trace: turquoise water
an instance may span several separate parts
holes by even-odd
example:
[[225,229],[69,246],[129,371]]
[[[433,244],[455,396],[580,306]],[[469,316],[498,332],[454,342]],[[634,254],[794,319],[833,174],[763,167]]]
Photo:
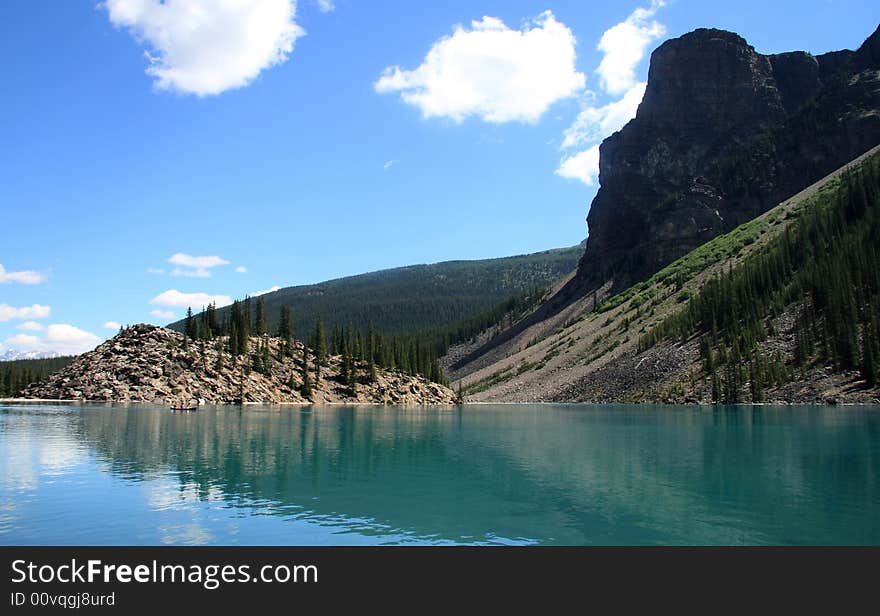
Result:
[[505,405],[456,408],[332,407],[217,407],[186,414],[135,406],[0,405],[0,544],[568,544],[880,544],[880,407],[664,407],[616,405]]

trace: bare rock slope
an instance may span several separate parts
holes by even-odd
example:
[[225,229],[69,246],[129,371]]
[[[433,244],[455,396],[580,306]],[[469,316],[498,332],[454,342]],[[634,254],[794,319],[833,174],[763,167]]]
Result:
[[[637,402],[704,403],[712,401],[711,384],[702,369],[697,339],[681,342],[664,341],[646,350],[640,347],[640,338],[671,315],[685,309],[688,298],[697,293],[706,281],[738,265],[777,238],[807,210],[831,200],[845,171],[880,153],[880,145],[760,216],[729,233],[713,239],[658,272],[648,280],[603,301],[600,293],[598,308],[588,297],[567,304],[566,308],[525,328],[512,326],[513,335],[487,353],[456,364],[455,382],[461,384],[467,402]],[[825,366],[818,366],[781,387],[767,392],[767,401],[792,403],[835,402],[873,403],[880,399],[880,389],[866,387],[858,372],[838,373]],[[791,304],[772,323],[775,334],[762,343],[764,350],[792,356],[795,343],[794,318],[797,305]]]

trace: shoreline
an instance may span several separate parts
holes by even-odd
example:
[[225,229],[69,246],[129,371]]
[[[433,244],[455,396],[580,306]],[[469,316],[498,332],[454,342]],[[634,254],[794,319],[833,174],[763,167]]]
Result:
[[[688,403],[674,403],[643,401],[635,402],[578,402],[574,401],[560,402],[508,402],[474,401],[457,404],[437,403],[420,404],[416,403],[389,404],[372,402],[324,402],[320,403],[304,402],[257,402],[249,401],[242,404],[206,404],[199,407],[264,406],[314,407],[355,406],[396,407],[414,408],[429,407],[445,408],[465,406],[609,406],[613,405],[644,406],[650,405],[666,407],[779,407],[802,406],[843,407],[880,407],[877,402],[795,402],[779,401],[755,403],[721,404],[692,402]],[[0,398],[0,404],[66,404],[145,405],[161,406],[149,402],[137,401],[119,401],[72,399],[26,398]]]

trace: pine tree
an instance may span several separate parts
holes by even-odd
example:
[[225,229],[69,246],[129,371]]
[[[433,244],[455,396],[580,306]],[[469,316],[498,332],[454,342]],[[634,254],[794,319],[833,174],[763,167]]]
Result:
[[265,298],[262,295],[258,297],[255,329],[255,333],[259,336],[263,336],[267,334],[268,330],[268,324],[266,316]]
[[316,357],[316,361],[320,364],[325,364],[326,362],[327,348],[322,318],[318,317],[317,321],[312,345],[314,349]]
[[317,352],[314,357],[315,384],[320,386],[321,378],[321,364],[322,366],[321,358]]
[[308,365],[309,353],[308,349],[304,344],[303,348],[302,367],[301,375],[302,377],[301,394],[307,399],[311,399],[312,395],[312,391]]
[[206,323],[212,335],[216,335],[220,333],[221,329],[217,319],[216,310],[216,302],[212,302],[208,304],[206,318]]
[[341,357],[340,380],[342,383],[348,385],[350,377],[349,372],[350,368],[348,354],[346,347],[343,342],[341,349]]
[[279,359],[292,356],[293,343],[292,332],[292,315],[290,306],[285,305],[281,307],[278,334],[281,341],[280,348],[280,355]]
[[191,340],[195,341],[198,337],[198,326],[196,321],[193,316],[192,308],[188,306],[185,321],[185,336]]
[[877,359],[874,348],[872,337],[866,329],[862,336],[862,355],[860,372],[862,377],[870,388],[877,384],[878,377],[877,370]]

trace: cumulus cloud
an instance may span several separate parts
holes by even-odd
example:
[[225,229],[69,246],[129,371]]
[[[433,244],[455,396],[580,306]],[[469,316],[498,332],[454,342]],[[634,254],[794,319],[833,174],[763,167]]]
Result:
[[213,95],[247,85],[264,70],[287,60],[297,38],[306,33],[295,21],[296,0],[105,0],[102,5],[114,26],[126,29],[147,48],[145,55],[149,63],[146,73],[153,77],[156,88],[201,96]]
[[174,268],[170,273],[171,276],[180,277],[184,277],[207,278],[211,276],[210,270],[204,268],[188,269]]
[[47,327],[45,335],[41,337],[25,334],[18,334],[7,339],[6,343],[11,347],[27,351],[49,352],[67,355],[73,355],[82,353],[92,349],[101,341],[99,337],[89,332],[68,324],[52,324]]
[[597,47],[603,54],[603,58],[597,70],[602,88],[610,94],[619,95],[631,89],[636,83],[635,70],[645,55],[648,45],[664,35],[666,30],[662,24],[652,19],[660,8],[665,5],[664,0],[653,0],[648,8],[638,8],[629,15],[626,20],[605,31]]
[[41,331],[45,328],[42,324],[35,321],[27,321],[16,326],[16,329],[28,331]]
[[226,265],[230,262],[218,256],[194,256],[183,253],[177,253],[168,258],[168,262],[174,265],[193,268],[203,268],[207,269],[222,265]]
[[48,318],[51,307],[37,304],[18,308],[4,304],[0,304],[0,322],[16,319],[37,319]]
[[155,309],[150,312],[151,315],[161,319],[171,320],[171,319],[175,318],[175,313],[169,310],[165,310]]
[[644,57],[649,44],[665,34],[665,27],[652,19],[665,4],[663,0],[653,0],[649,7],[638,8],[622,22],[605,31],[598,45],[603,57],[597,70],[604,94],[620,97],[600,106],[594,105],[597,94],[591,91],[585,99],[585,104],[572,125],[564,131],[562,149],[567,150],[576,148],[581,151],[564,155],[555,173],[562,177],[580,181],[589,186],[595,186],[599,173],[599,142],[620,129],[636,115],[639,105],[643,99],[647,83],[636,80],[635,71]]
[[277,286],[279,285],[274,285],[268,289],[252,293],[250,297],[255,297],[257,296],[262,295],[280,290],[283,287]]
[[169,258],[168,262],[176,266],[169,274],[178,277],[184,277],[207,278],[211,276],[211,269],[215,267],[229,264],[229,261],[217,256],[194,256],[183,253],[176,253]]
[[583,90],[586,80],[584,75],[576,70],[575,36],[566,25],[556,20],[552,12],[547,10],[520,30],[509,29],[499,18],[487,16],[471,22],[470,30],[458,24],[450,36],[443,37],[434,43],[419,67],[407,71],[397,66],[388,67],[373,86],[378,93],[399,93],[403,101],[420,109],[423,117],[444,117],[460,122],[469,116],[476,116],[487,122],[500,123],[513,121],[534,122],[555,102],[575,95]]
[[592,147],[584,151],[563,158],[558,169],[554,172],[563,178],[578,180],[589,186],[593,186],[598,178],[599,170],[599,145],[597,144]]
[[103,327],[106,329],[113,330],[118,330],[121,328],[121,324],[117,322],[111,320],[104,323]]
[[198,293],[184,293],[172,288],[160,294],[150,300],[150,304],[169,307],[190,308],[197,309],[210,304],[214,303],[219,307],[225,306],[231,304],[232,300],[229,296],[196,292]]
[[25,351],[36,350],[40,342],[40,338],[34,335],[24,334],[17,334],[8,338],[4,341],[12,348]]
[[237,273],[247,273],[248,269],[244,266],[240,265],[236,267],[234,271]]
[[594,142],[599,141],[619,130],[635,116],[639,105],[644,96],[646,86],[646,82],[638,82],[620,99],[599,107],[593,106],[587,106],[579,114],[572,125],[564,133],[563,148],[579,147]]
[[322,13],[326,13],[331,12],[335,9],[335,3],[331,0],[317,0],[317,4],[319,9]]
[[46,275],[42,273],[31,270],[15,271],[7,271],[1,263],[0,265],[0,283],[17,283],[29,285],[39,284],[46,280]]

